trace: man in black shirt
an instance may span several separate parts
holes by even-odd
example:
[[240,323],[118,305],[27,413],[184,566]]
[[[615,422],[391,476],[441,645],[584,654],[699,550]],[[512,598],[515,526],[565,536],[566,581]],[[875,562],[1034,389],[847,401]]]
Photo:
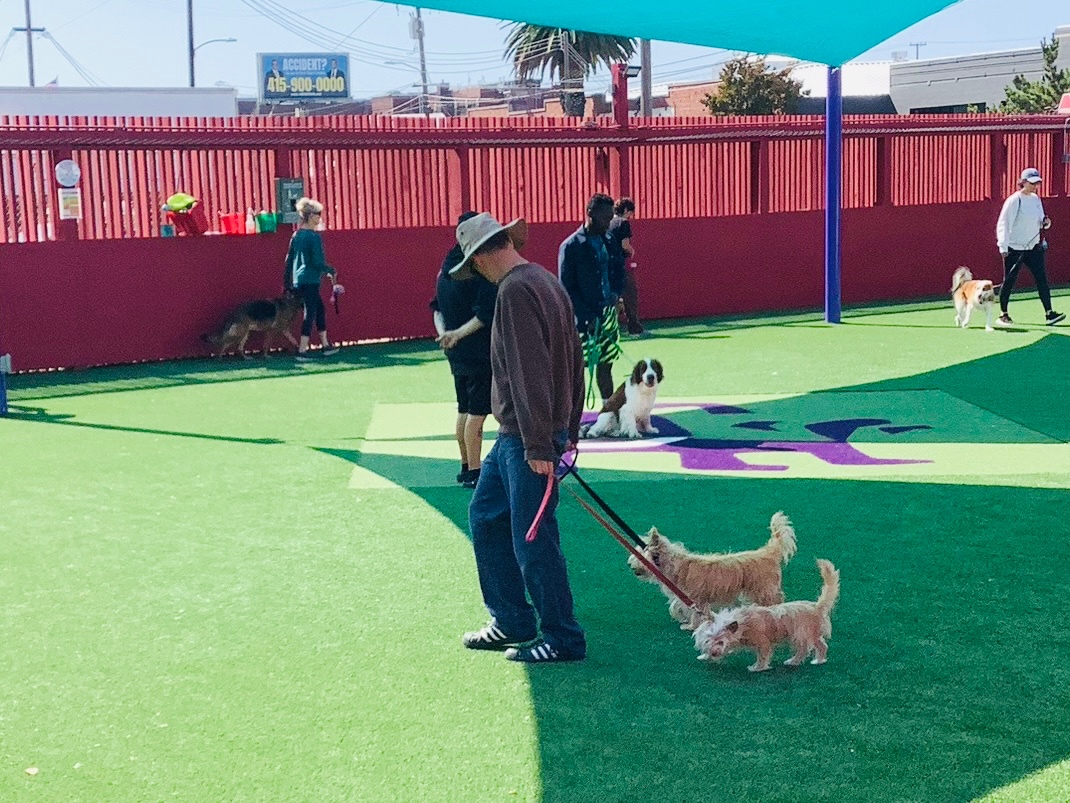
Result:
[[[497,293],[496,286],[478,275],[465,282],[452,281],[449,271],[463,260],[464,255],[459,245],[455,245],[444,259],[437,280],[435,297],[431,303],[439,344],[445,352],[453,375],[458,409],[455,431],[461,459],[461,470],[456,479],[466,488],[475,488],[480,474],[484,419],[491,411],[491,372],[490,349],[491,326]],[[464,212],[457,224],[476,216],[475,212]]]
[[625,197],[618,200],[614,208],[615,216],[610,225],[609,234],[616,239],[625,257],[625,280],[622,298],[628,333],[634,336],[648,336],[640,320],[638,310],[638,290],[635,273],[634,249],[631,242],[632,232],[630,221],[636,211],[633,199]]

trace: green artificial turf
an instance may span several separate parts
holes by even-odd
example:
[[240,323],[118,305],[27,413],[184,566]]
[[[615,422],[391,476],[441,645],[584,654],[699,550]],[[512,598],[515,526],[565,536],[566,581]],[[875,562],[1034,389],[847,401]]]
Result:
[[1040,326],[1036,300],[1018,302],[1012,331],[954,330],[946,303],[856,310],[832,328],[815,315],[662,323],[648,341],[624,341],[627,358],[657,355],[667,370],[661,398],[735,404],[746,413],[713,416],[683,407],[665,417],[716,444],[775,436],[735,425],[775,421],[777,440],[808,444],[822,439],[806,426],[834,419],[887,419],[893,432],[874,425],[851,436],[851,445],[867,456],[891,454],[929,462],[908,465],[831,466],[808,454],[742,452],[744,471],[684,471],[676,455],[581,455],[584,475],[636,530],[651,526],[697,550],[743,549],[765,541],[770,514],[783,508],[796,524],[800,552],[784,571],[787,597],[813,599],[820,583],[813,559],[831,558],[843,575],[828,664],[750,675],[744,654],[708,666],[669,618],[661,591],[630,576],[622,549],[565,493],[559,512],[579,617],[589,634],[589,659],[581,664],[526,668],[460,648],[459,634],[484,622],[466,528],[468,492],[454,485],[450,376],[436,349],[427,342],[349,348],[329,363],[298,367],[291,360],[188,362],[11,377],[12,416],[0,420],[0,641],[5,659],[0,704],[0,800],[611,801],[1064,801],[1068,798],[1070,639],[1062,612],[1066,597],[1070,337]]

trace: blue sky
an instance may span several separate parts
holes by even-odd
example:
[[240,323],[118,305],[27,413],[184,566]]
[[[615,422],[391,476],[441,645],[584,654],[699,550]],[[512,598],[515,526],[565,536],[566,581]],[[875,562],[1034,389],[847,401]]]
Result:
[[[355,98],[391,91],[410,91],[419,78],[415,43],[409,38],[408,21],[412,8],[365,0],[306,0],[296,3],[279,0],[194,0],[195,42],[232,37],[238,42],[209,44],[197,50],[197,84],[208,87],[222,81],[238,88],[243,95],[256,94],[256,52],[347,51],[352,54],[351,81]],[[92,80],[104,86],[183,86],[187,84],[186,0],[32,0],[33,27],[43,27]],[[887,60],[895,50],[915,51],[911,43],[927,42],[919,51],[923,58],[1032,46],[1060,25],[1070,25],[1070,5],[1064,0],[964,0],[872,49],[859,60]],[[456,87],[472,83],[492,83],[510,76],[510,67],[500,58],[506,31],[498,21],[432,11],[424,11],[429,79],[432,83],[447,82]],[[706,48],[657,42],[653,43],[654,83],[700,80],[713,77],[720,63],[733,54]],[[90,81],[64,58],[52,41],[37,36],[34,45],[37,84],[43,84],[58,76],[61,86],[88,86]],[[0,57],[0,85],[26,86],[27,76],[25,34],[19,34],[7,42]],[[11,28],[24,25],[24,0],[0,0],[0,42]],[[590,79],[587,88],[598,91],[609,86],[608,74]]]

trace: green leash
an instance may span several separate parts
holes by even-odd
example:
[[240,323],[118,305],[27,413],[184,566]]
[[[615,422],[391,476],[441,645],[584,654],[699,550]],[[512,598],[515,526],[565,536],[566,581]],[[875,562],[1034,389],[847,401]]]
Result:
[[600,363],[613,363],[622,352],[619,343],[619,324],[616,306],[609,306],[604,309],[600,318],[596,320],[592,333],[584,338],[582,345],[584,360],[588,376],[585,404],[592,409],[599,409],[601,405],[597,388],[597,368]]

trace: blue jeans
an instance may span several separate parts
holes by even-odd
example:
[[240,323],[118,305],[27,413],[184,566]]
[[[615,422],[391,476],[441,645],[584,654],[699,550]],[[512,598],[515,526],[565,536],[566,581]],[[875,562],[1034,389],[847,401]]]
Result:
[[[575,618],[565,559],[561,549],[556,513],[558,491],[555,484],[534,541],[526,543],[525,536],[535,517],[545,492],[546,477],[534,473],[525,460],[523,443],[520,435],[499,435],[484,461],[469,511],[470,524],[479,579],[485,605],[500,629],[516,639],[534,639],[541,628],[543,638],[558,652],[581,657],[586,653],[585,635]],[[565,436],[563,432],[557,439],[559,448],[563,451]]]

